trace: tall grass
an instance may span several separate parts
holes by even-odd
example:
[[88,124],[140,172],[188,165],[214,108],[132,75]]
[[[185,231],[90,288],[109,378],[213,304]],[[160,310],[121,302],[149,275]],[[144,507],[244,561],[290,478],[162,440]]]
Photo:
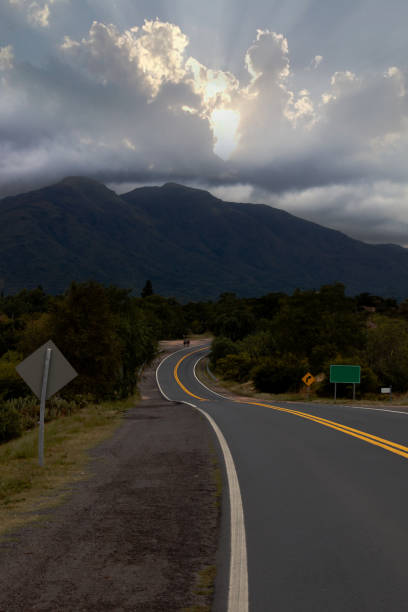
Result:
[[25,432],[22,436],[0,445],[0,533],[36,517],[36,513],[39,509],[59,501],[66,493],[62,488],[88,475],[86,466],[89,460],[89,450],[111,434],[120,423],[124,411],[131,407],[138,400],[135,396],[126,400],[96,404],[90,404],[78,412],[49,421],[45,427],[45,466],[40,468],[38,461],[38,426]]

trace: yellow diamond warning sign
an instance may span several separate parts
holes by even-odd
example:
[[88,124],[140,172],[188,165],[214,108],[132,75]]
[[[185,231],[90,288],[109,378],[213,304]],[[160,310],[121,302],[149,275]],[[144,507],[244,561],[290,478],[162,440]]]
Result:
[[307,373],[302,379],[303,382],[308,386],[309,386],[315,382],[315,378],[314,377],[311,373]]

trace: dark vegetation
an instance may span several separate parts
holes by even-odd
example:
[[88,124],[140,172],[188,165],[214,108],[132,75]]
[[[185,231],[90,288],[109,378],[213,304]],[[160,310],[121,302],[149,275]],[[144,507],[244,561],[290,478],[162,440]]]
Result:
[[[362,379],[358,389],[360,396],[378,395],[381,386],[392,386],[395,393],[408,391],[408,300],[401,302],[364,293],[354,297],[347,296],[343,284],[325,285],[319,290],[296,291],[290,296],[283,293],[271,293],[259,298],[239,298],[233,293],[224,293],[215,301],[180,303],[173,298],[166,298],[154,293],[151,280],[146,282],[139,298],[129,290],[92,282],[72,283],[64,295],[50,296],[40,287],[0,297],[0,442],[20,435],[23,430],[34,426],[38,418],[38,401],[15,371],[16,365],[51,337],[80,375],[47,404],[47,419],[80,409],[90,401],[122,399],[135,392],[140,368],[157,354],[158,340],[181,338],[186,334],[201,334],[209,331],[215,335],[209,364],[223,379],[251,383],[256,391],[272,393],[297,392],[302,385],[301,378],[308,370],[319,379],[313,388],[320,396],[330,396],[329,368],[330,364],[356,364],[362,367]],[[346,385],[340,385],[339,394],[348,395],[352,390]]]
[[[381,386],[392,387],[393,392],[402,393],[408,391],[408,299],[398,304],[395,299],[388,299],[364,293],[353,298],[345,295],[345,285],[338,284],[322,286],[320,290],[296,291],[290,296],[280,293],[272,293],[257,299],[238,299],[232,294],[224,294],[214,306],[212,328],[217,336],[213,341],[210,365],[224,379],[242,382],[251,381],[256,391],[276,394],[299,391],[303,384],[301,379],[309,371],[319,380],[313,387],[317,394],[324,397],[332,396],[333,390],[329,375],[330,364],[361,365],[361,384],[357,386],[358,397],[377,397]],[[338,396],[351,396],[352,385],[338,385]]]
[[39,402],[14,369],[26,357],[49,339],[53,340],[79,374],[60,394],[48,403],[46,418],[66,414],[81,408],[88,402],[126,398],[136,390],[139,369],[157,355],[158,339],[181,337],[185,330],[182,308],[176,301],[153,294],[151,282],[143,298],[131,296],[131,291],[113,286],[106,287],[96,282],[73,283],[63,295],[55,296],[47,295],[41,287],[30,291],[24,290],[15,295],[0,296],[0,443],[20,435],[24,429],[34,426],[38,419]]
[[47,292],[55,294],[64,292],[70,280],[82,282],[90,278],[106,285],[111,283],[120,287],[141,287],[149,278],[159,295],[171,295],[184,302],[208,299],[216,300],[222,291],[235,292],[242,297],[259,296],[275,290],[291,294],[296,288],[309,289],[339,281],[345,284],[351,296],[364,291],[401,300],[408,296],[408,249],[395,245],[370,245],[270,206],[224,202],[206,191],[172,183],[157,187],[143,187],[119,196],[102,184],[85,177],[69,177],[53,185],[0,200],[0,227],[7,228],[0,242],[0,287],[8,294],[42,285]]

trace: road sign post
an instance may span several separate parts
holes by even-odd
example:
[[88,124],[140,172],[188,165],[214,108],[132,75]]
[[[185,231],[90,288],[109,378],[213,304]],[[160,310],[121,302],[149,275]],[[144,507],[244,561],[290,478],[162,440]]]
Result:
[[44,429],[46,400],[56,393],[70,381],[77,376],[77,373],[62,354],[53,342],[50,340],[39,348],[16,367],[17,371],[33,392],[40,400],[39,441],[38,445],[39,463],[40,467],[44,465]]
[[382,387],[381,389],[381,393],[384,394],[389,394],[390,398],[390,401],[392,401],[392,386],[388,387]]
[[48,380],[50,363],[51,359],[52,350],[51,348],[47,348],[45,356],[44,367],[44,371],[43,375],[41,396],[40,403],[40,415],[39,438],[39,465],[42,466],[44,465],[44,434],[45,412],[45,408],[47,389]]
[[307,387],[307,395],[309,402],[310,400],[310,387],[315,381],[315,379],[313,375],[309,372],[302,377],[302,380]]
[[355,385],[360,383],[361,373],[361,367],[354,365],[330,365],[330,382],[334,384],[334,401],[336,401],[337,395],[337,383],[353,383],[353,400],[355,400]]

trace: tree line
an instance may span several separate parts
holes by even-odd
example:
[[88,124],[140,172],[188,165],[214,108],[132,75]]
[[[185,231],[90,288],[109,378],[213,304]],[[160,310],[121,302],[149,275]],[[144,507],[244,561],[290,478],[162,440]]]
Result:
[[[139,369],[157,355],[159,340],[181,338],[185,335],[211,332],[214,336],[210,360],[211,367],[223,378],[242,382],[251,381],[256,390],[275,393],[299,390],[302,377],[308,371],[320,377],[317,392],[323,396],[331,394],[328,372],[331,364],[356,364],[362,366],[361,394],[378,393],[379,386],[392,386],[395,392],[408,391],[408,300],[401,302],[364,293],[354,297],[347,296],[343,284],[325,285],[318,290],[296,291],[291,295],[274,292],[258,298],[239,298],[233,293],[222,293],[217,301],[179,303],[176,299],[155,295],[151,281],[147,281],[140,295],[133,295],[132,290],[91,282],[72,283],[63,295],[49,295],[40,287],[13,295],[0,295],[0,441],[7,438],[5,420],[17,422],[15,402],[24,398],[32,413],[36,400],[14,369],[17,364],[50,338],[54,341],[80,375],[60,393],[61,406],[68,410],[66,402],[74,402],[81,406],[87,397],[94,401],[127,397],[136,390]],[[347,385],[340,390],[348,394]]]
[[[277,292],[260,298],[241,300],[230,294],[224,294],[215,306],[217,313],[213,327],[216,337],[213,343],[210,364],[223,378],[241,382],[252,381],[256,390],[261,392],[278,393],[297,391],[302,387],[302,377],[308,372],[318,377],[319,383],[315,385],[317,394],[329,397],[332,393],[329,374],[330,364],[360,365],[362,376],[358,391],[360,395],[378,394],[381,386],[392,386],[394,392],[406,392],[408,388],[408,299],[398,304],[396,300],[363,293],[354,297],[347,296],[343,284],[324,285],[318,290],[296,291],[290,296]],[[341,385],[338,394],[347,395],[351,393],[351,386]]]

